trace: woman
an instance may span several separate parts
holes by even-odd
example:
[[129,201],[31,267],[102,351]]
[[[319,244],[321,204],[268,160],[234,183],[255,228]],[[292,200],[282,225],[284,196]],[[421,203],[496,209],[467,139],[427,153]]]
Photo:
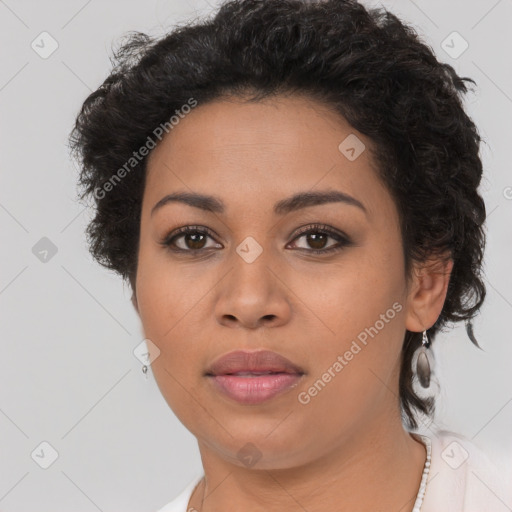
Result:
[[100,263],[129,280],[148,344],[149,362],[163,396],[178,418],[197,438],[204,471],[160,511],[299,510],[465,511],[510,510],[512,503],[487,457],[465,438],[429,426],[420,434],[418,426],[433,416],[435,387],[430,346],[438,331],[449,322],[464,321],[475,345],[470,322],[484,301],[485,289],[480,274],[484,245],[485,205],[477,190],[482,175],[477,128],[462,108],[461,97],[471,80],[459,77],[450,66],[440,63],[411,29],[385,10],[368,10],[354,1],[242,0],[225,3],[212,19],[183,26],[158,40],[137,32],[119,49],[111,75],[84,103],[70,141],[82,164],[80,184],[96,201],[96,214],[88,228],[91,251]]

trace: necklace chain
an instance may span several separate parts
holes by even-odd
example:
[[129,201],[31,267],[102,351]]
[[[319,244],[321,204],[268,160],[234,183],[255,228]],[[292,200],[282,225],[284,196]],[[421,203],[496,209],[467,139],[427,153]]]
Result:
[[414,506],[412,512],[420,512],[424,497],[426,489],[428,476],[430,468],[431,462],[431,454],[432,452],[431,441],[429,437],[419,434],[416,435],[421,438],[426,448],[427,453],[421,480],[419,489]]

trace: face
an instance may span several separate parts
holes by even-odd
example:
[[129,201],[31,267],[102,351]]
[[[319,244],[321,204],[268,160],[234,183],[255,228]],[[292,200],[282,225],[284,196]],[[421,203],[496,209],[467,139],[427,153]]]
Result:
[[[164,398],[182,423],[196,436],[202,448],[241,466],[237,453],[250,442],[261,456],[260,468],[284,468],[302,464],[328,454],[369,426],[397,414],[399,359],[409,308],[397,211],[390,194],[377,176],[370,152],[371,142],[344,120],[315,101],[297,96],[280,97],[254,103],[229,98],[196,107],[175,126],[149,156],[142,209],[136,293],[137,306],[145,334],[160,351],[151,368]],[[243,404],[220,392],[205,372],[216,358],[237,349],[252,351],[264,349],[276,352],[302,368],[304,374],[282,392],[260,403]],[[212,212],[180,201],[170,201],[152,210],[168,194],[189,193],[213,196],[224,206]],[[281,203],[298,193],[342,193],[345,200]],[[177,232],[188,225],[192,233]]]

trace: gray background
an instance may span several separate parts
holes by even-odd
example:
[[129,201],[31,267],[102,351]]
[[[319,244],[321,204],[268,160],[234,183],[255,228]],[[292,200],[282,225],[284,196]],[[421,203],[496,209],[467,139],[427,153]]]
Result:
[[[150,371],[146,380],[132,350],[144,339],[139,320],[131,304],[129,290],[120,279],[95,263],[86,250],[84,231],[91,213],[76,201],[77,165],[70,160],[66,143],[76,114],[85,97],[108,75],[111,44],[130,29],[160,35],[182,20],[209,12],[217,2],[164,0],[134,1],[33,1],[0,0],[0,163],[3,181],[0,190],[0,217],[3,253],[0,277],[1,337],[0,377],[0,511],[152,511],[169,501],[201,468],[195,439],[180,423],[162,398]],[[512,314],[511,232],[512,210],[512,175],[510,169],[510,143],[512,115],[511,0],[461,1],[395,0],[380,3],[416,27],[441,60],[451,63],[460,74],[476,79],[478,90],[465,101],[486,142],[481,148],[486,172],[481,188],[488,210],[488,244],[485,265],[488,298],[475,324],[475,333],[485,352],[471,345],[462,326],[440,336],[435,348],[442,388],[435,425],[459,432],[473,440],[501,464],[512,451],[512,338],[508,324]],[[43,59],[30,45],[45,30],[59,43],[57,51]],[[33,253],[44,249],[48,238],[58,251],[44,263]],[[43,443],[48,442],[59,456],[46,470],[39,466],[51,451]],[[455,30],[470,44],[460,56],[462,40],[452,38]],[[452,45],[451,56],[441,45]]]

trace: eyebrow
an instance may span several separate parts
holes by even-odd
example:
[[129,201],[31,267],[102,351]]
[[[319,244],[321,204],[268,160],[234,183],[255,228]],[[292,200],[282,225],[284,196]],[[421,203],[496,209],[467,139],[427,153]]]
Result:
[[[300,192],[288,198],[278,201],[274,206],[274,213],[277,215],[284,215],[294,211],[308,207],[330,203],[339,202],[358,207],[367,215],[368,213],[364,205],[357,199],[341,191],[325,190],[326,191],[306,192]],[[154,205],[151,211],[151,216],[159,209],[165,205],[174,202],[182,203],[209,212],[221,214],[225,212],[225,204],[219,197],[197,193],[183,192],[176,192],[165,196]]]

